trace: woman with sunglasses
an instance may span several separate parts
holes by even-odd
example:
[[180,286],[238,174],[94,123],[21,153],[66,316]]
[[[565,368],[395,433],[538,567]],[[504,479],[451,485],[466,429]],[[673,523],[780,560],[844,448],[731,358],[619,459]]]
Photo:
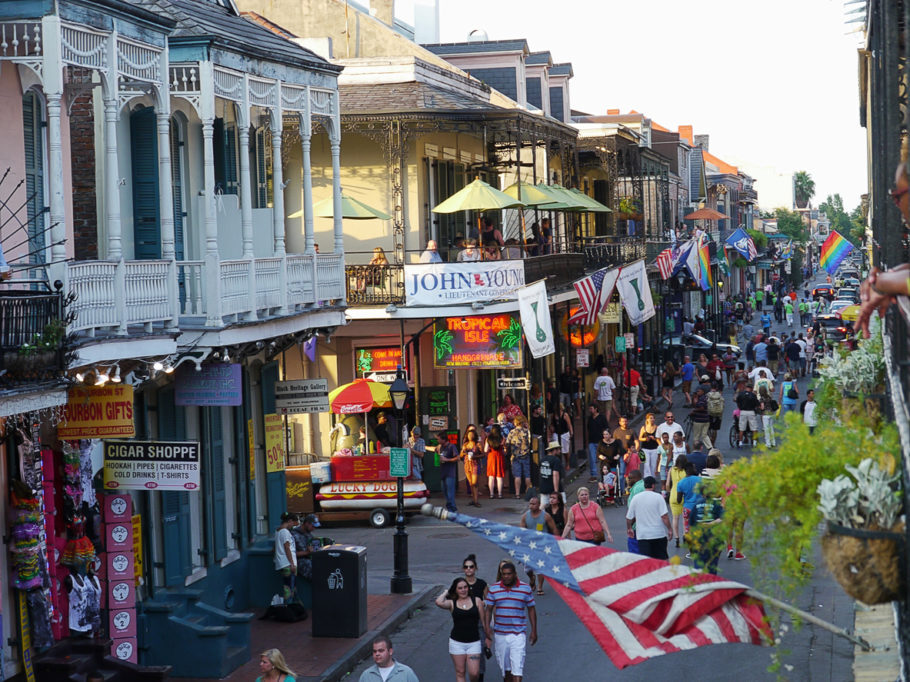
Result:
[[[472,553],[467,556],[463,561],[462,567],[464,574],[464,579],[468,583],[470,590],[470,594],[477,599],[484,600],[488,590],[488,585],[486,581],[477,576],[477,563],[476,556]],[[486,659],[482,657],[480,661],[478,680],[482,682],[485,674]],[[483,623],[481,622],[479,628],[479,634],[482,639],[486,632],[483,629]]]
[[[473,596],[465,578],[456,578],[448,589],[438,596],[435,602],[438,607],[452,612],[453,625],[449,640],[449,651],[454,665],[456,682],[464,682],[469,679],[474,682],[479,678],[483,646],[489,647],[492,642],[491,634],[484,629],[484,600]],[[478,633],[483,632],[482,638]]]

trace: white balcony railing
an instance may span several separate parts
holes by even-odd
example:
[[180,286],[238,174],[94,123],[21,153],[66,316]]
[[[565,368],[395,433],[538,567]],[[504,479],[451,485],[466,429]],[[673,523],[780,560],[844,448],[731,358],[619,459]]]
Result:
[[[143,325],[149,331],[154,323],[165,323],[172,326],[189,323],[191,317],[210,326],[221,325],[241,318],[262,319],[287,312],[291,313],[324,301],[344,299],[344,263],[342,254],[290,255],[281,257],[230,260],[218,262],[217,292],[208,291],[213,282],[207,283],[205,261],[168,261],[162,260],[73,262],[66,265],[65,290],[76,295],[70,309],[76,314],[70,331],[87,331],[90,335],[100,330],[112,330],[125,335],[129,325]],[[211,310],[216,316],[213,321],[209,315]],[[220,311],[220,321],[214,311]]]

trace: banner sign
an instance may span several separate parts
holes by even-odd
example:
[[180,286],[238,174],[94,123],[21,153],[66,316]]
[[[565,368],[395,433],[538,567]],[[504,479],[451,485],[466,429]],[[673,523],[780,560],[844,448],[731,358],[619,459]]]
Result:
[[465,317],[451,317],[436,323],[433,340],[434,346],[434,366],[438,368],[490,368],[511,369],[523,367],[522,356],[523,336],[520,322],[511,315],[507,313],[498,315],[484,315]]
[[524,286],[524,262],[520,260],[484,261],[461,263],[410,264],[404,266],[406,302],[408,306],[434,306],[497,300],[516,300],[518,288]]
[[130,438],[135,436],[133,417],[133,387],[126,384],[109,384],[104,386],[79,386],[70,388],[68,394],[68,402],[63,408],[63,418],[57,428],[57,435],[60,440],[74,440],[96,438]]
[[406,366],[402,361],[402,354],[401,345],[388,347],[355,347],[354,351],[356,366],[356,374],[361,377],[366,377],[373,373],[391,375],[393,382],[399,365],[406,370]]
[[215,363],[202,365],[199,372],[184,365],[178,372],[175,383],[175,405],[180,406],[240,406],[242,402],[242,384],[241,365],[236,363],[230,364]]
[[329,412],[328,387],[326,378],[275,382],[275,407],[276,413],[283,415],[292,414]]
[[264,418],[265,444],[267,463],[267,473],[279,472],[284,470],[286,461],[285,444],[284,419],[279,414],[266,414]]
[[518,295],[519,309],[526,340],[531,353],[534,358],[540,358],[555,352],[555,344],[545,282],[539,281],[531,285],[520,289]]
[[183,441],[150,442],[128,441],[105,441],[104,446],[104,488],[108,490],[198,490],[200,486],[200,447],[198,442]]

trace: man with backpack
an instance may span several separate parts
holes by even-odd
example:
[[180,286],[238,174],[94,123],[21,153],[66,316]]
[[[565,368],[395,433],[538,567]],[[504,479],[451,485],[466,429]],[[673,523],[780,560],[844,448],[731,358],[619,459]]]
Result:
[[725,403],[725,399],[720,391],[718,382],[714,382],[706,397],[707,408],[707,412],[710,419],[708,429],[708,438],[712,444],[716,442],[717,434],[720,429],[724,412]]

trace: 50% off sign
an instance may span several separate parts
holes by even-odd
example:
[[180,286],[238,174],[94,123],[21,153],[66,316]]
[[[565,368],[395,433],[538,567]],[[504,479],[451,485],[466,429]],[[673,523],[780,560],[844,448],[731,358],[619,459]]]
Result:
[[285,440],[284,419],[281,415],[275,414],[269,414],[264,416],[265,445],[267,469],[268,473],[283,471],[286,463]]

